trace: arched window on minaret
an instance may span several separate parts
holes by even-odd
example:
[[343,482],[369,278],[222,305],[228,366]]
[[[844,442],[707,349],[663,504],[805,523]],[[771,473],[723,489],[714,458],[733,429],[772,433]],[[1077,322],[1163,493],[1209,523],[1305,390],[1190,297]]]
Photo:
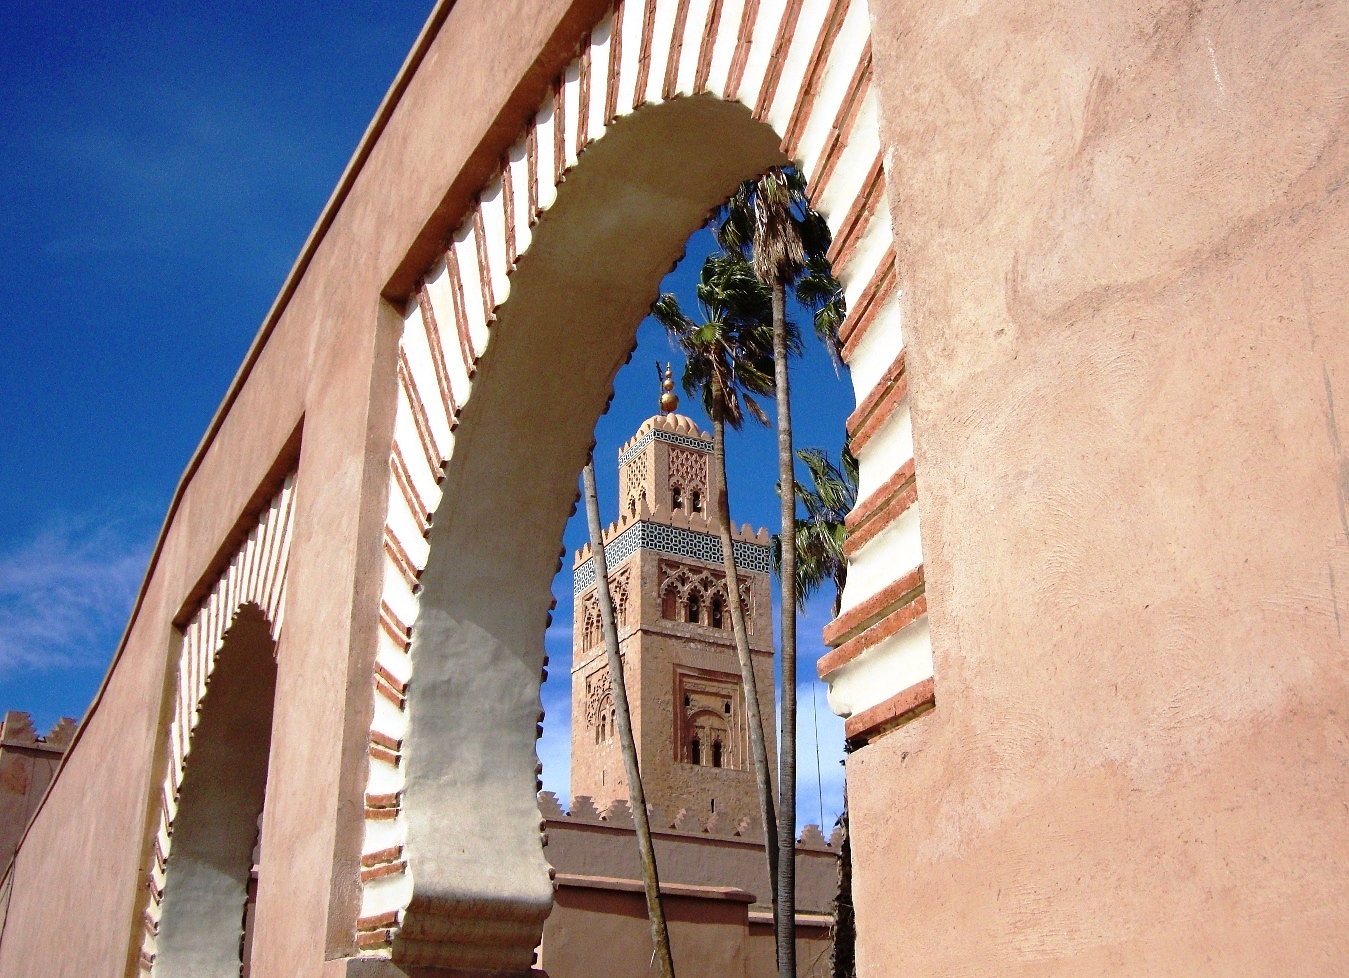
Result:
[[687,612],[686,619],[689,623],[701,623],[701,593],[695,589],[688,596],[686,608]]
[[702,496],[701,492],[695,490],[691,494],[691,508],[693,513],[702,513],[703,509]]
[[712,627],[719,629],[724,627],[723,620],[724,616],[723,611],[723,602],[719,595],[713,597],[711,602],[710,621]]
[[672,508],[676,510],[683,510],[683,501],[682,488],[678,485],[672,485],[671,492]]
[[694,765],[702,765],[702,759],[701,744],[699,738],[695,736],[691,741],[690,748],[690,762]]
[[722,767],[722,756],[723,750],[721,740],[713,740],[711,755],[712,766],[716,768]]

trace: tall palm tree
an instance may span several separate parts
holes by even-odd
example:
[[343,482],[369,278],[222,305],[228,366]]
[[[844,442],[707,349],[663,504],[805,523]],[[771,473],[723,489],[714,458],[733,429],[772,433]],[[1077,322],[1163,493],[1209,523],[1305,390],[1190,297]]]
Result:
[[[830,235],[826,223],[807,203],[804,178],[792,167],[771,169],[761,176],[743,183],[729,201],[717,235],[724,248],[738,250],[751,259],[756,276],[771,289],[774,365],[780,486],[795,485],[788,358],[791,351],[787,338],[786,289],[806,279],[811,268],[826,272]],[[795,877],[797,717],[796,588],[784,586],[781,591],[782,688],[779,787],[777,952],[780,978],[795,978]],[[782,581],[796,580],[795,493],[782,492],[781,499]],[[836,325],[825,341],[832,353],[837,347]],[[816,331],[829,324],[816,307]],[[841,295],[835,306],[842,313]]]
[[[839,464],[835,465],[821,448],[809,448],[796,451],[797,458],[810,470],[813,486],[807,487],[798,482],[795,487],[796,498],[804,505],[806,516],[796,518],[797,568],[795,586],[798,602],[802,604],[829,580],[834,586],[832,617],[838,616],[847,575],[847,562],[842,549],[847,536],[846,517],[856,504],[858,477],[858,463],[845,442],[840,454]],[[852,898],[851,851],[846,784],[845,780],[842,812],[837,823],[841,831],[839,855],[838,889],[834,903],[833,941],[831,947],[831,978],[855,978],[855,923]],[[781,539],[774,537],[774,563],[781,575]]]
[[[847,532],[845,524],[846,517],[856,504],[858,473],[858,463],[846,443],[840,453],[839,464],[835,465],[821,448],[807,448],[796,451],[796,456],[810,472],[812,484],[809,488],[798,481],[795,486],[796,499],[804,506],[806,515],[795,518],[796,572],[795,584],[797,603],[802,606],[827,580],[834,584],[832,617],[838,616],[847,575],[847,563],[843,550]],[[775,566],[781,574],[781,537],[775,537],[773,542]]]
[[596,589],[606,649],[606,658],[613,689],[614,707],[642,867],[655,959],[659,964],[660,978],[675,978],[666,920],[659,888],[659,877],[633,732],[609,579],[593,464],[593,459],[588,459],[583,470],[583,489],[597,585]]
[[712,423],[714,447],[714,502],[726,576],[733,633],[744,686],[753,765],[758,792],[769,874],[769,890],[776,913],[778,842],[770,770],[756,680],[749,646],[735,560],[726,475],[725,428],[741,429],[747,414],[765,425],[769,419],[754,398],[773,391],[771,296],[739,252],[711,256],[704,262],[696,292],[702,323],[695,322],[683,312],[675,295],[662,294],[653,307],[653,314],[686,356],[682,384],[691,397],[699,397]]

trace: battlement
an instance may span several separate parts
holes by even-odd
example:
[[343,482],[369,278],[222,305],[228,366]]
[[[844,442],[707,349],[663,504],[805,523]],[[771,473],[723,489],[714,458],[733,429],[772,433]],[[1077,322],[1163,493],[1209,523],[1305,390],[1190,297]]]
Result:
[[78,722],[70,718],[61,718],[44,737],[38,734],[32,720],[31,714],[21,711],[7,711],[0,726],[0,746],[44,750],[60,754],[64,752],[73,738]]
[[[655,806],[648,806],[651,832],[675,836],[712,837],[762,846],[764,841],[761,821],[757,818],[742,818],[737,821],[723,820],[715,814],[705,823],[687,809],[682,809],[672,817]],[[632,831],[634,827],[633,813],[627,800],[621,799],[614,802],[603,812],[598,811],[591,797],[585,795],[574,797],[570,813],[564,810],[554,792],[544,791],[538,794],[539,811],[546,821],[599,826]],[[836,827],[826,841],[818,825],[808,824],[802,830],[797,842],[797,851],[817,851],[837,854],[842,841],[842,830]]]

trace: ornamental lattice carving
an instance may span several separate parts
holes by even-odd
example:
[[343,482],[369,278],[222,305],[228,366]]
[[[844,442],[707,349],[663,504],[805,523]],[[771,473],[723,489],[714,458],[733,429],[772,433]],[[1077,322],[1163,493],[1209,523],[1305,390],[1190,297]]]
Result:
[[606,666],[586,678],[586,692],[585,717],[588,727],[598,727],[602,718],[608,716],[614,705],[612,678]]
[[622,470],[621,504],[628,508],[629,515],[636,515],[640,510],[641,503],[646,497],[646,488],[650,483],[649,462],[647,454],[639,454],[629,460]]
[[693,451],[672,447],[669,452],[669,482],[671,487],[678,486],[682,488],[686,499],[690,499],[693,492],[698,491],[706,501],[708,495],[708,474],[707,465],[709,456],[704,452]]
[[[671,607],[685,608],[690,596],[696,593],[709,608],[713,597],[720,597],[724,603],[727,597],[726,574],[722,571],[686,565],[673,561],[663,560],[658,563],[658,587],[661,598],[663,617],[674,618],[665,610]],[[749,579],[741,579],[738,583],[748,631],[753,631],[752,623],[754,607],[752,587]],[[728,613],[722,627],[731,628]]]

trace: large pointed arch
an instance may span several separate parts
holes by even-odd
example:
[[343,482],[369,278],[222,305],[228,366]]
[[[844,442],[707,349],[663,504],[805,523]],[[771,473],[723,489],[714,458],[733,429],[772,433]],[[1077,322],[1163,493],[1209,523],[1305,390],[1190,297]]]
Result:
[[[273,656],[283,627],[294,510],[294,476],[289,476],[259,515],[256,522],[178,635],[179,648],[173,671],[161,784],[151,802],[151,831],[145,885],[140,904],[143,929],[137,966],[141,974],[186,973],[157,967],[167,887],[180,802],[192,752],[199,742],[195,734],[203,715],[203,703],[227,644],[244,645],[245,656],[264,640]],[[245,691],[244,699],[229,693],[216,724],[225,723],[233,710],[250,702]],[[186,931],[204,919],[187,914],[181,917],[180,947],[191,940]],[[201,800],[199,824],[216,820],[212,807],[217,800]],[[221,817],[221,827],[227,831],[239,820]],[[260,675],[250,664],[243,664],[248,676]],[[271,694],[265,698],[270,728]],[[242,935],[242,904],[237,922]],[[266,759],[264,752],[262,772],[265,779]],[[244,797],[233,806],[247,805]],[[266,639],[255,636],[260,628]],[[185,858],[195,860],[198,852]]]
[[356,944],[359,954],[408,964],[525,972],[552,902],[549,872],[539,841],[535,747],[543,644],[558,544],[594,425],[660,281],[697,225],[742,179],[791,160],[808,176],[813,201],[835,232],[831,256],[851,310],[841,332],[860,407],[849,422],[862,470],[853,573],[829,640],[843,645],[830,668],[831,704],[844,715],[885,708],[932,678],[925,615],[916,612],[923,588],[899,299],[871,74],[869,20],[863,0],[648,0],[616,3],[591,30],[438,258],[425,269],[405,307],[384,541],[386,564],[376,661]]

